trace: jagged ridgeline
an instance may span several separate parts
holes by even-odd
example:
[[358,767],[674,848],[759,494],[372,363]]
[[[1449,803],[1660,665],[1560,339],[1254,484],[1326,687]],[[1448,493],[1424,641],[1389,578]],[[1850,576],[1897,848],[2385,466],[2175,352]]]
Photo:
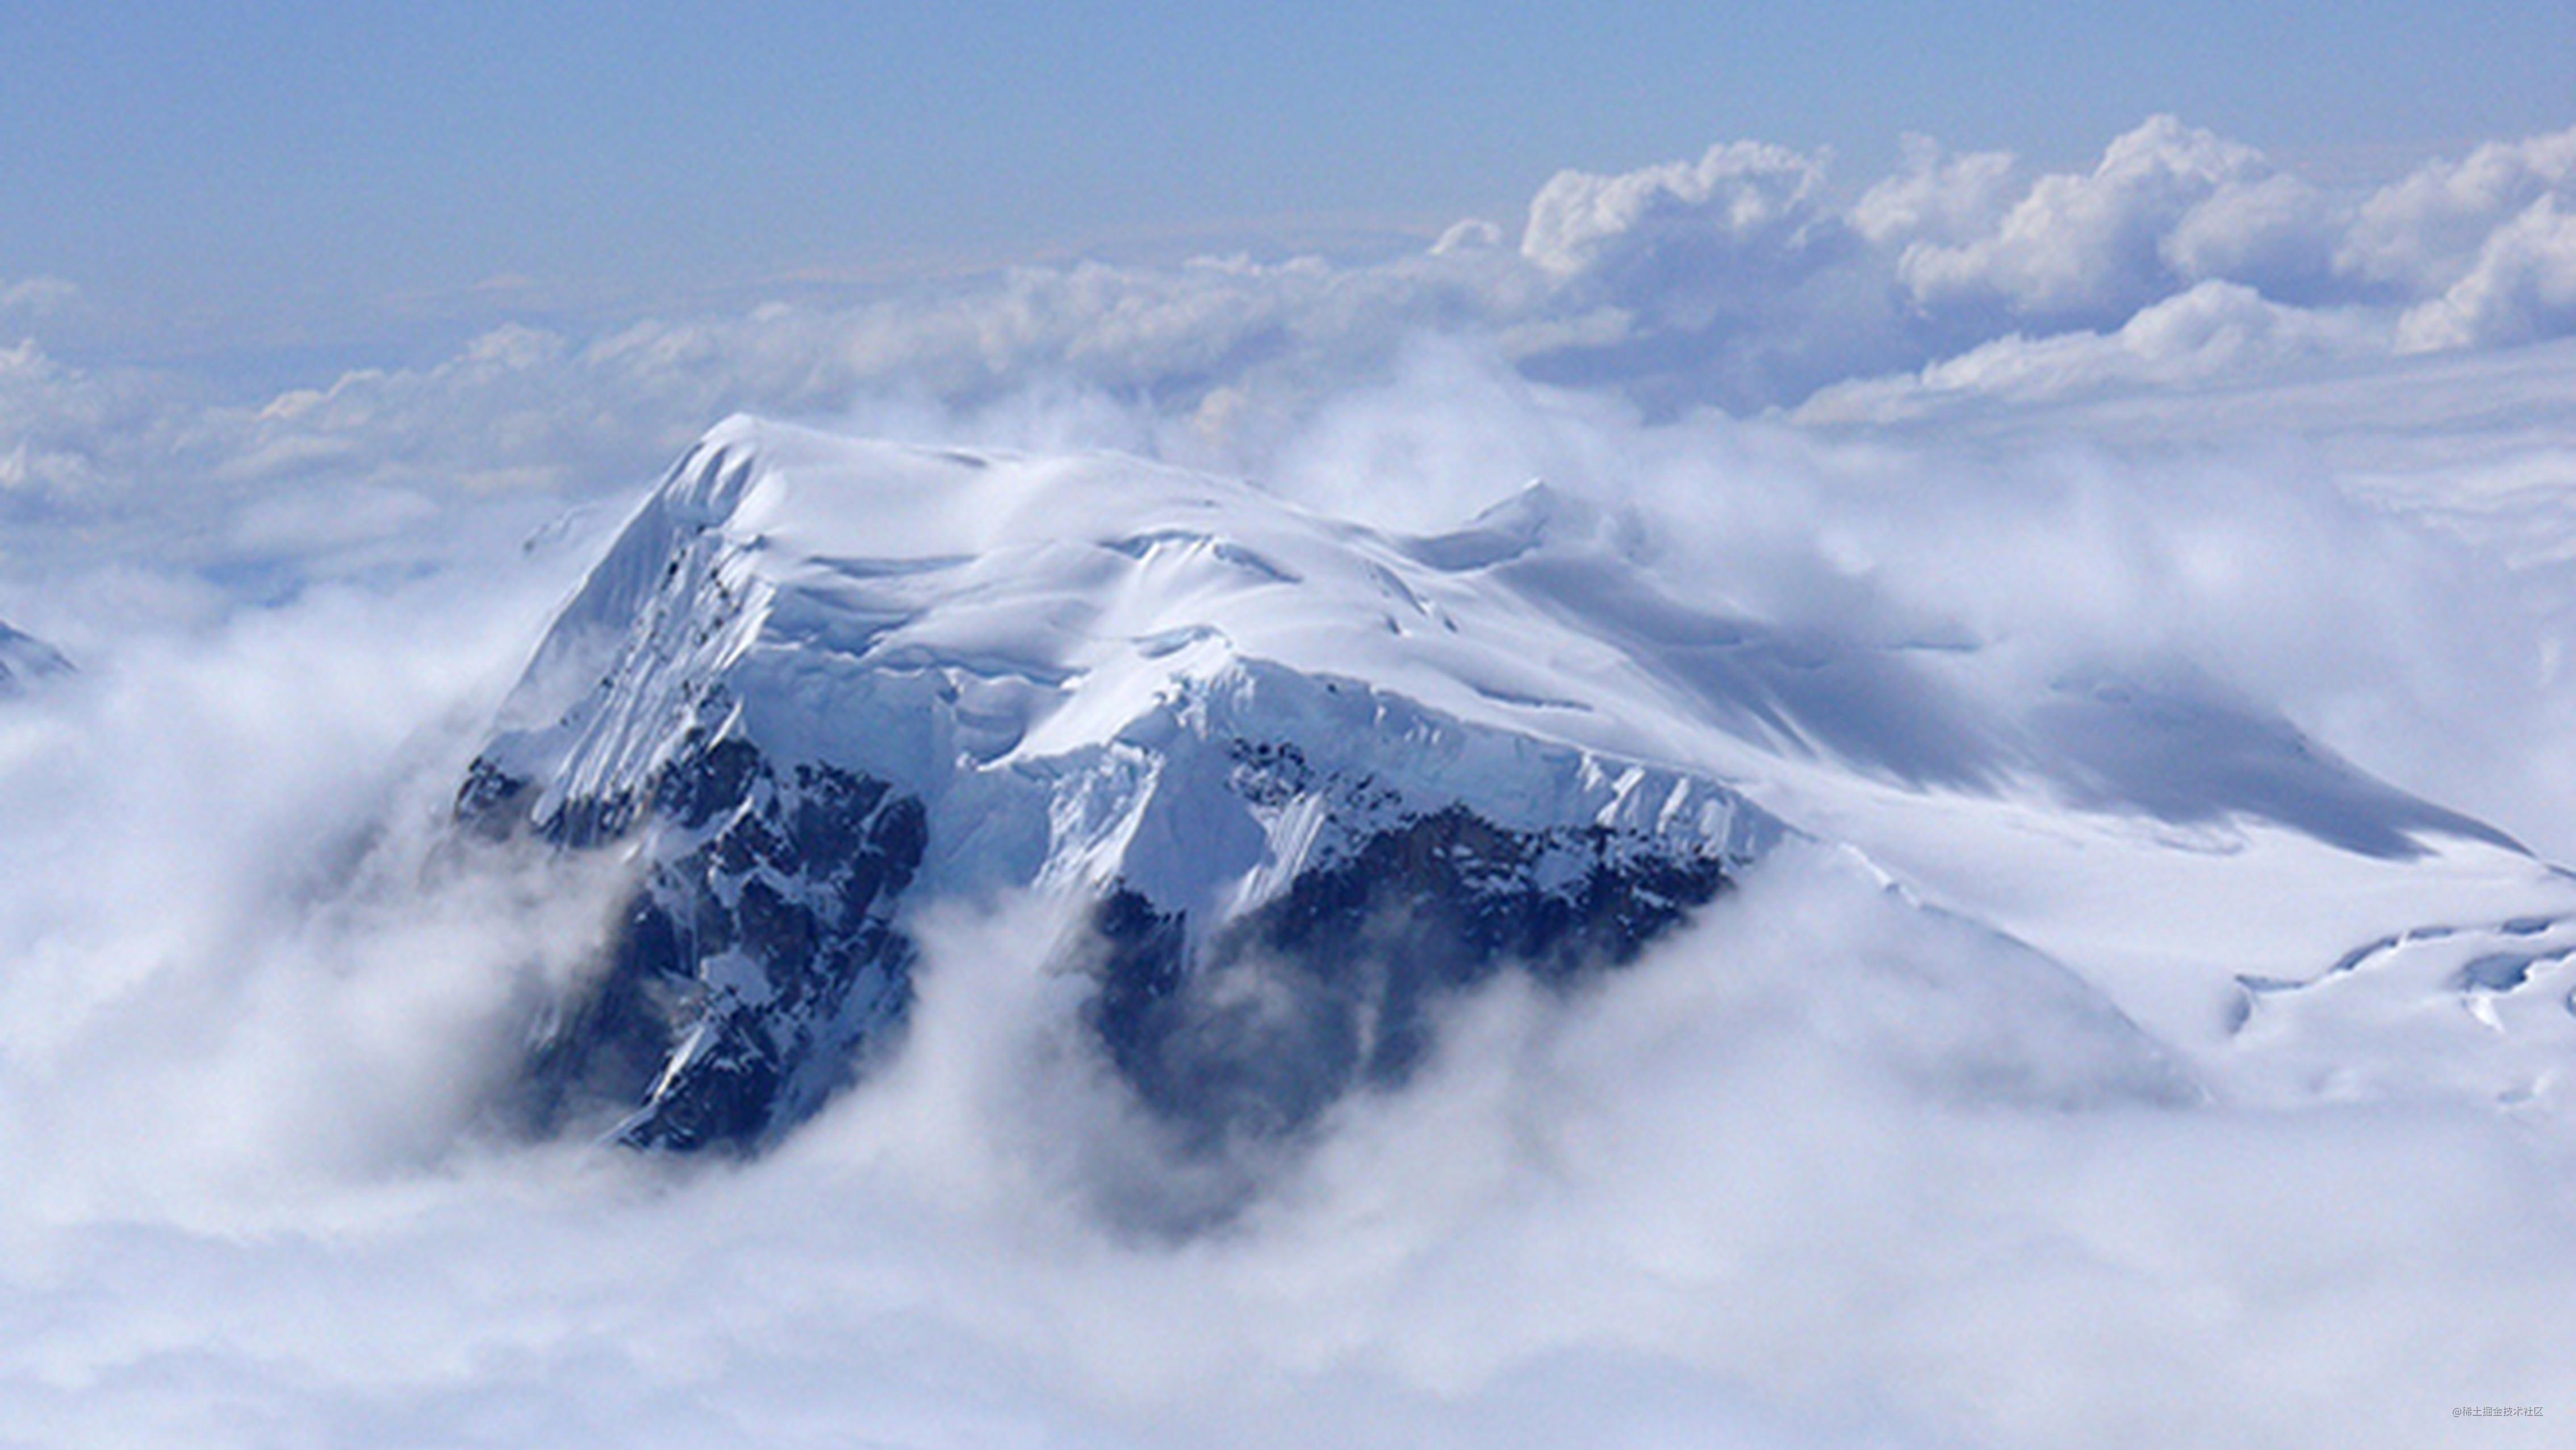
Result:
[[657,1148],[754,1147],[794,1125],[852,1079],[904,1018],[918,961],[904,913],[937,898],[1025,886],[1082,902],[1094,929],[1065,953],[1095,981],[1086,1027],[1140,1100],[1193,1136],[1292,1133],[1353,1085],[1397,1083],[1424,1056],[1439,998],[1509,969],[1561,984],[1619,962],[1721,892],[1781,829],[1723,785],[1652,760],[1650,680],[1509,587],[1513,560],[1592,539],[1605,525],[1536,489],[1453,536],[1405,539],[1310,516],[1243,485],[1115,457],[1044,459],[918,450],[738,418],[713,429],[650,497],[552,628],[459,793],[460,822],[486,836],[530,835],[563,851],[631,851],[641,873],[604,968],[534,1025],[521,1100],[541,1130],[594,1129]]

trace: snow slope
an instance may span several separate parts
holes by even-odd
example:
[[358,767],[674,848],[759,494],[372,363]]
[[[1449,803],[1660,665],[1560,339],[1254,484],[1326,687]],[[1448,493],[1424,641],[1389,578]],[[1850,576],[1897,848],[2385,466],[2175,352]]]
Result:
[[2574,1026],[2561,981],[2576,885],[2488,827],[2372,780],[2269,716],[2180,673],[2094,673],[2019,684],[2007,649],[1975,641],[1859,640],[1782,630],[1670,598],[1642,567],[1645,522],[1533,484],[1448,534],[1403,537],[1305,513],[1248,485],[1108,455],[1054,458],[924,450],[736,417],[710,431],[649,498],[545,638],[466,785],[459,812],[481,830],[630,852],[644,878],[615,963],[538,1027],[531,1107],[548,1124],[610,1109],[630,1140],[682,1146],[763,1141],[811,1111],[901,1016],[911,987],[902,915],[922,903],[1030,885],[1097,905],[1067,953],[1097,984],[1085,1018],[1145,1101],[1208,1132],[1294,1128],[1354,1082],[1397,1080],[1421,1053],[1436,998],[1514,962],[1552,981],[1628,957],[1790,838],[1854,849],[1890,889],[2023,942],[2030,999],[2064,1002],[2122,1082],[2151,1082],[2171,1062],[2196,1091],[2270,1098],[2345,1091],[2432,1062],[2461,1090],[2519,1103],[2555,1100],[2551,1058]]

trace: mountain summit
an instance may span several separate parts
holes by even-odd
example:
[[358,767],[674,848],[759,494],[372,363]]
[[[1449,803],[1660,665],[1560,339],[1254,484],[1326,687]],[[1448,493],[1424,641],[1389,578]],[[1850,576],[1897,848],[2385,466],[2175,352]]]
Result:
[[905,1009],[913,960],[900,915],[911,902],[1011,885],[1082,894],[1095,903],[1090,1024],[1144,1100],[1200,1132],[1289,1130],[1354,1083],[1397,1079],[1421,1056],[1435,999],[1509,965],[1557,982],[1622,959],[1716,893],[1782,834],[1778,822],[1717,780],[1632,750],[1650,714],[1603,710],[1603,646],[1475,577],[1563,526],[1597,527],[1537,490],[1459,535],[1410,541],[1312,517],[1243,485],[1114,457],[1039,459],[860,442],[738,417],[715,429],[673,469],[554,624],[460,794],[460,817],[485,834],[532,832],[567,849],[638,842],[645,875],[603,980],[541,1027],[532,1078],[541,1121],[617,1108],[626,1140],[673,1147],[757,1143],[811,1112]]
[[[1082,1020],[1108,1065],[1187,1142],[1295,1132],[1352,1087],[1398,1083],[1427,1053],[1442,1000],[1507,970],[1562,987],[1629,960],[1793,839],[1836,849],[1904,897],[1991,932],[1999,949],[1962,999],[2021,1001],[2053,1038],[2094,1042],[2109,1079],[2170,1098],[2182,1081],[2316,1082],[2316,1060],[2474,1061],[2467,1076],[2505,1093],[2569,1041],[2576,1017],[2535,1009],[2576,949],[2576,890],[2492,829],[2390,787],[2189,673],[2060,672],[2038,688],[1975,640],[1868,640],[1722,614],[1661,592],[1641,523],[1535,484],[1445,535],[1405,536],[1318,516],[1249,485],[1118,456],[1038,457],[862,441],[736,416],[680,459],[552,625],[460,790],[457,815],[472,832],[624,853],[641,874],[602,971],[535,1024],[523,1095],[531,1122],[665,1148],[758,1147],[815,1111],[905,1020],[916,959],[907,914],[925,903],[1027,888],[1078,902],[1087,929],[1061,955],[1089,978]],[[2463,1038],[2423,1049],[2428,995],[2519,1026],[2511,1051]]]

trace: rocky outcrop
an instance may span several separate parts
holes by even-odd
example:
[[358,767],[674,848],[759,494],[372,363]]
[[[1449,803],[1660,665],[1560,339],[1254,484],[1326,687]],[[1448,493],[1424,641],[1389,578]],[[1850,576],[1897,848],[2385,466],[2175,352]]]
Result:
[[[1111,890],[1093,916],[1102,949],[1089,1021],[1121,1075],[1149,1107],[1202,1139],[1293,1133],[1354,1085],[1399,1085],[1426,1054],[1439,1001],[1505,970],[1523,970],[1550,986],[1569,986],[1591,971],[1627,964],[1653,939],[1731,883],[1722,855],[1642,849],[1603,826],[1513,831],[1453,804],[1368,835],[1342,860],[1297,874],[1277,899],[1219,926],[1194,953],[1186,913],[1159,911],[1150,899],[1124,887]],[[1578,862],[1571,879],[1549,887],[1547,864],[1558,857]]]
[[533,1026],[520,1106],[531,1126],[548,1132],[613,1114],[612,1133],[630,1144],[679,1149],[755,1143],[804,1117],[849,1076],[870,1033],[898,1024],[910,992],[911,946],[891,925],[896,903],[922,864],[926,825],[922,803],[875,780],[811,762],[780,772],[748,741],[699,742],[656,772],[642,798],[574,798],[543,820],[513,818],[529,785],[478,759],[458,800],[459,821],[487,836],[530,828],[561,849],[596,849],[630,832],[639,837],[650,868],[624,911],[603,972]]

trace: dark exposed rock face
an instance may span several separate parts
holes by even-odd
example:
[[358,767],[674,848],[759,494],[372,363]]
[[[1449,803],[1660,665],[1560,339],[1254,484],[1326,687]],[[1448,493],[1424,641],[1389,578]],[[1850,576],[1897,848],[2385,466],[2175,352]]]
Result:
[[459,820],[488,836],[528,827],[561,848],[586,849],[643,829],[669,840],[628,907],[601,977],[534,1027],[522,1106],[532,1126],[547,1132],[615,1112],[614,1134],[633,1145],[680,1149],[757,1144],[806,1116],[852,1071],[863,1039],[900,1019],[909,1000],[912,947],[890,924],[895,902],[920,867],[927,839],[923,805],[878,781],[826,765],[800,764],[783,774],[746,741],[699,743],[653,777],[649,801],[574,799],[538,821],[524,816],[528,786],[478,760],[458,798]]
[[[1265,1138],[1295,1132],[1352,1086],[1400,1084],[1430,1048],[1431,1010],[1441,998],[1513,968],[1553,987],[1569,986],[1591,970],[1630,963],[1648,941],[1724,890],[1730,880],[1717,857],[1674,858],[1621,849],[1618,833],[1602,826],[1514,832],[1453,805],[1367,837],[1346,859],[1299,875],[1282,896],[1217,930],[1191,962],[1186,921],[1129,890],[1112,891],[1094,915],[1103,955],[1090,1020],[1122,1076],[1149,1106],[1202,1143],[1241,1133]],[[1550,888],[1538,880],[1541,859],[1571,852],[1589,861],[1576,879]]]
[[[1231,790],[1267,805],[1319,790],[1388,823],[1299,874],[1271,901],[1193,936],[1186,914],[1114,885],[1094,908],[1096,993],[1086,1017],[1107,1058],[1144,1104],[1195,1143],[1292,1135],[1350,1088],[1399,1084],[1425,1057],[1439,1001],[1509,969],[1559,988],[1633,959],[1646,943],[1730,885],[1721,857],[1680,853],[1609,826],[1506,829],[1460,804],[1417,814],[1385,813],[1390,797],[1370,783],[1322,781],[1290,742],[1233,742]],[[459,823],[487,837],[529,831],[561,849],[590,849],[653,832],[650,871],[629,902],[600,975],[533,1025],[518,1109],[537,1132],[596,1127],[631,1145],[680,1150],[755,1147],[810,1114],[902,1020],[910,997],[913,948],[891,921],[929,846],[923,803],[864,775],[809,762],[782,771],[745,740],[693,741],[637,798],[574,798],[535,816],[531,786],[478,759],[458,795]]]

